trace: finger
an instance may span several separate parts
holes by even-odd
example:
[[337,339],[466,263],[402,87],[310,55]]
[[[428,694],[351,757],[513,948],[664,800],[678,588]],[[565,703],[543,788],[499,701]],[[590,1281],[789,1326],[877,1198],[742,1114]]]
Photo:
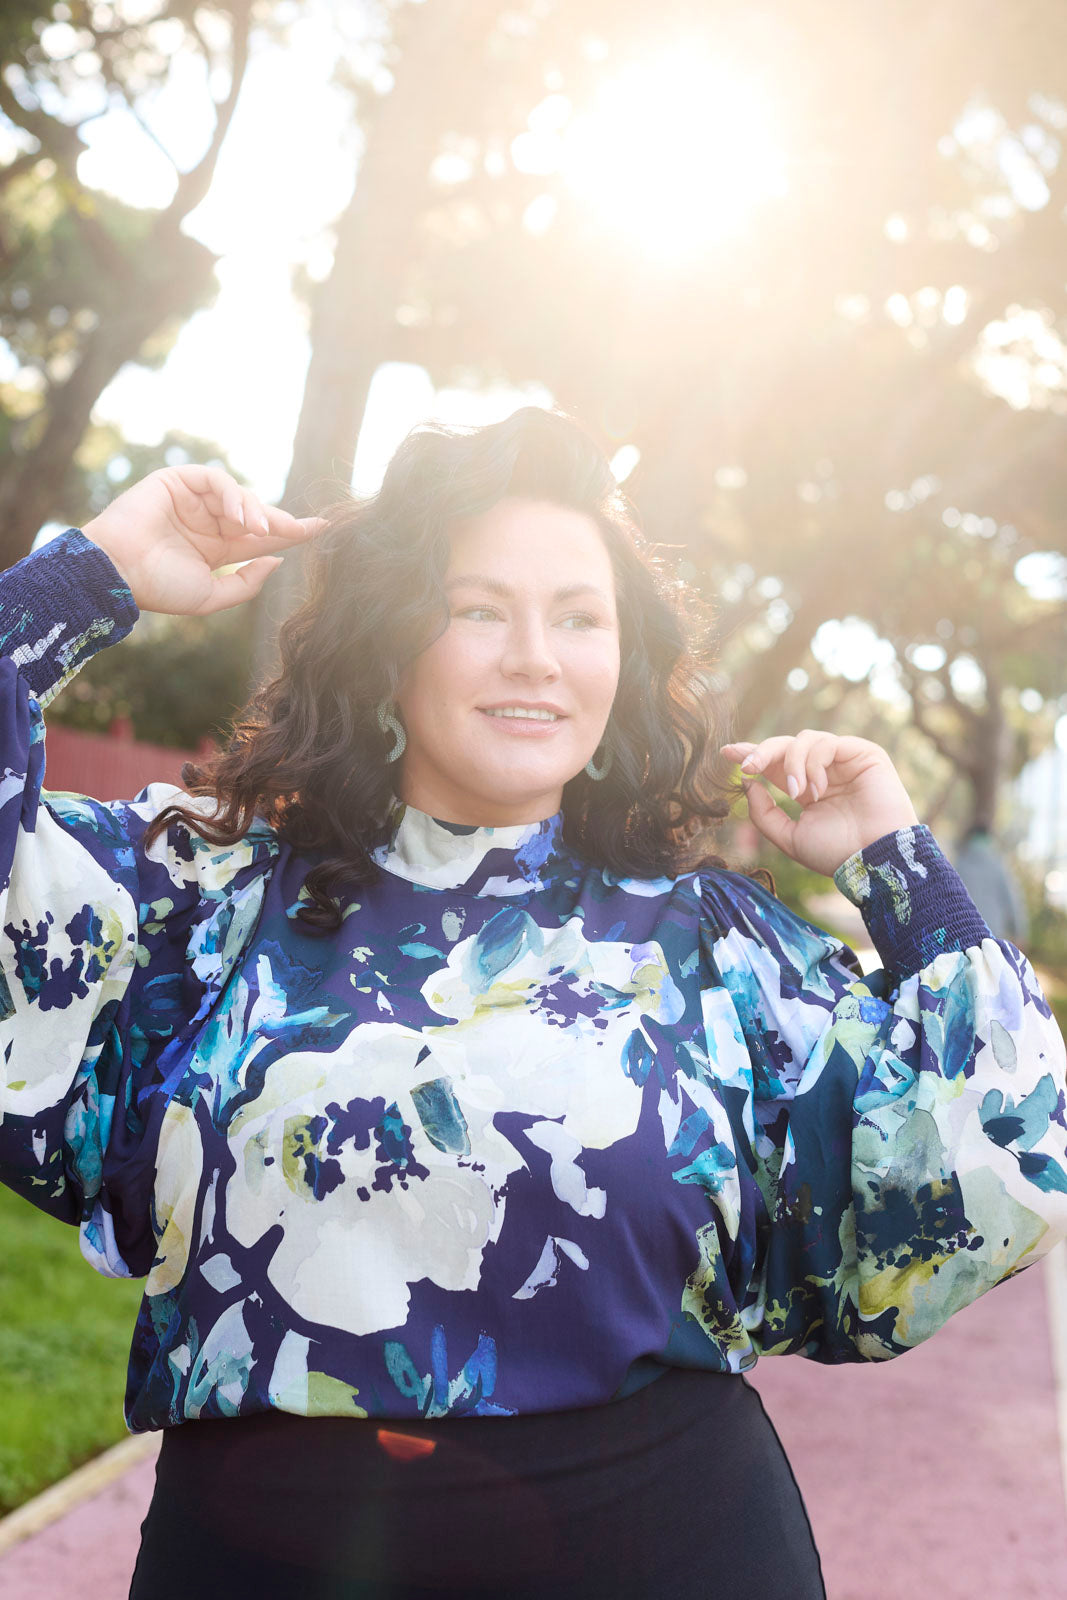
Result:
[[199,475],[195,481],[191,481],[187,470],[165,470],[161,475],[177,517],[182,525],[200,535],[217,536],[219,532],[218,514],[221,510],[221,501],[210,489],[206,479]]
[[268,521],[268,534],[283,541],[287,546],[311,539],[329,525],[327,518],[315,516],[299,518],[279,507],[267,505],[265,509],[265,515]]
[[244,491],[245,525],[250,533],[263,542],[263,548],[269,549],[274,547],[269,541],[276,540],[283,548],[311,537],[328,525],[328,519],[320,517],[298,518],[280,507],[265,504],[249,491]]
[[772,736],[758,743],[742,761],[741,766],[743,772],[757,772],[764,773],[780,759],[792,742],[791,736]]
[[224,539],[214,565],[224,565],[239,561],[245,561],[263,554],[286,550],[311,541],[328,523],[324,518],[297,518],[268,506],[266,510],[272,531],[268,534],[250,526]]
[[735,760],[740,759],[743,755],[756,749],[755,743],[745,741],[733,742],[735,743],[724,744],[719,747],[720,753],[728,756]]
[[751,819],[760,832],[785,853],[790,853],[789,847],[795,830],[796,824],[776,803],[768,791],[759,782],[747,785],[745,790]]
[[220,466],[191,463],[172,469],[174,476],[194,494],[200,497],[213,517],[232,526],[245,528],[244,492],[233,476]]
[[827,736],[817,730],[803,729],[790,740],[783,757],[780,787],[784,787],[792,799],[807,803],[814,803],[818,798],[817,792],[812,789],[812,779],[814,752],[821,744],[825,744]]
[[806,766],[808,787],[812,801],[817,802],[825,795],[829,786],[829,769],[833,766],[839,751],[841,741],[836,735],[818,732],[813,734],[808,745]]
[[271,531],[266,509],[260,499],[250,489],[244,489],[242,495],[245,526],[257,537],[268,536]]
[[803,795],[808,785],[808,761],[813,748],[829,737],[815,730],[805,729],[796,735],[771,737],[761,742],[741,764],[742,772],[762,773],[795,800]]
[[784,787],[790,798],[797,800],[803,793],[808,785],[807,766],[807,751],[800,737],[792,740],[783,758],[783,781],[779,782],[779,787]]
[[[824,764],[814,754],[809,757],[807,766],[808,782],[808,791],[812,802],[818,802],[824,795],[828,786],[827,770]],[[801,796],[803,800],[803,791]]]
[[199,614],[209,614],[238,605],[252,598],[260,589],[270,574],[280,566],[283,558],[276,556],[262,556],[249,561],[233,572],[214,574],[210,598],[201,609]]
[[236,480],[221,466],[189,462],[167,469],[169,474],[179,478],[193,492],[202,496],[212,493],[221,498],[227,486],[236,486]]

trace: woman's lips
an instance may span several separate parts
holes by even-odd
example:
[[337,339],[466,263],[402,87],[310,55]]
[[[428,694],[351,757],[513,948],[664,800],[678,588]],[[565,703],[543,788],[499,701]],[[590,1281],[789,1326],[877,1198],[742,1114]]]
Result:
[[508,716],[494,715],[490,709],[478,708],[480,713],[493,727],[504,731],[512,737],[531,738],[543,738],[548,737],[558,730],[567,719],[561,714],[554,719],[538,718],[531,716]]

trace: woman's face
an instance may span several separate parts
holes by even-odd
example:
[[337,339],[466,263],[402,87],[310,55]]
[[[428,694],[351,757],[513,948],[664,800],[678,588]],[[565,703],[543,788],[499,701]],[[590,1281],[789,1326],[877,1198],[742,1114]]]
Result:
[[396,789],[401,800],[442,820],[492,827],[539,820],[560,809],[563,785],[580,771],[600,744],[620,676],[619,633],[612,563],[596,522],[586,514],[548,502],[508,498],[485,513],[455,525],[445,583],[451,617],[446,631],[412,663],[396,700],[408,737]]

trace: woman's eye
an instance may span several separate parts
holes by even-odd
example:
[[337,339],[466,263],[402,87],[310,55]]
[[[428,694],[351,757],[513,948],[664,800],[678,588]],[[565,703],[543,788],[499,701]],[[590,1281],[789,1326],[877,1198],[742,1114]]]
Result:
[[562,625],[571,628],[585,629],[596,626],[597,619],[589,614],[572,614],[562,619]]
[[461,609],[454,614],[460,617],[476,620],[495,620],[498,614],[493,608],[485,606],[474,606]]

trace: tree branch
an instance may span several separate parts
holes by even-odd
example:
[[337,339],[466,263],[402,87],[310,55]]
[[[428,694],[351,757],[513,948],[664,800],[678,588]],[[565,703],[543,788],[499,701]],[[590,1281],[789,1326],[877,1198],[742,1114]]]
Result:
[[982,714],[958,696],[951,681],[950,670],[951,664],[946,660],[943,666],[937,669],[935,675],[942,684],[947,699],[960,714],[973,728],[983,721]]
[[181,175],[172,202],[160,218],[172,227],[199,204],[209,189],[222,145],[231,122],[248,63],[251,20],[251,0],[239,0],[230,11],[233,27],[230,86],[224,100],[215,103],[216,124],[209,147],[199,162],[187,172]]
[[111,67],[105,64],[105,82],[120,94],[128,110],[140,128],[171,164],[177,174],[181,172],[173,156],[144,118],[127,88]]
[[961,770],[973,775],[977,765],[928,723],[925,706],[920,695],[917,680],[901,666],[901,678],[909,694],[913,721],[917,729],[956,770]]
[[0,109],[10,121],[37,140],[40,147],[39,155],[45,153],[73,175],[78,157],[87,148],[80,135],[79,128],[62,122],[44,111],[25,107],[15,94],[4,77],[0,73]]

